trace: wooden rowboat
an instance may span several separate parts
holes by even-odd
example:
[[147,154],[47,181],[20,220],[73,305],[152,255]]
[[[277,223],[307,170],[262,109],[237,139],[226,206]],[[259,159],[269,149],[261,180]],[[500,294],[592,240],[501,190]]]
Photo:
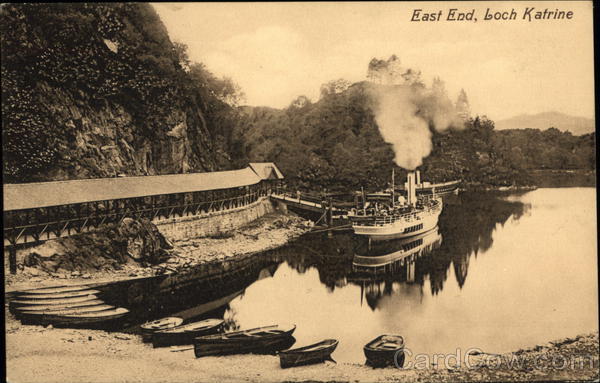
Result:
[[152,341],[154,347],[165,347],[178,345],[193,344],[196,337],[216,333],[220,328],[224,322],[222,319],[209,319],[201,321],[182,325],[170,329],[153,332]]
[[386,334],[375,338],[364,346],[364,353],[367,360],[367,364],[373,367],[377,367],[396,366],[401,368],[403,366],[405,357],[403,350],[404,350],[404,341],[402,337],[398,335],[392,335]]
[[151,342],[153,335],[156,331],[160,331],[170,329],[179,326],[183,323],[183,318],[179,317],[167,317],[152,321],[150,321],[145,323],[140,326],[142,331],[142,338],[144,342]]
[[43,325],[50,324],[61,326],[67,326],[94,325],[109,322],[123,317],[130,312],[128,309],[122,308],[114,308],[116,309],[93,312],[65,314],[57,314],[39,315],[39,319],[38,323]]
[[52,316],[71,315],[97,312],[101,311],[114,310],[114,306],[103,304],[97,304],[99,305],[71,308],[61,308],[54,310],[47,310],[39,311],[41,310],[32,311],[22,310],[15,315],[24,323],[34,323],[43,322],[47,317]]
[[71,298],[61,299],[39,300],[40,299],[34,300],[29,299],[25,300],[21,299],[13,300],[9,302],[9,307],[10,311],[14,313],[14,310],[19,307],[28,306],[44,306],[48,305],[63,306],[69,304],[88,302],[99,298],[95,295],[89,295],[87,296],[75,297]]
[[291,347],[295,339],[291,336],[297,326],[294,325],[273,325],[221,334],[197,337],[194,343],[194,353],[197,358],[205,356],[218,355],[224,355],[246,353],[271,353]]
[[64,299],[85,296],[96,294],[100,293],[100,291],[91,289],[77,291],[61,292],[57,292],[45,294],[29,293],[18,293],[17,295],[18,299],[25,300],[47,300]]
[[70,308],[61,308],[42,311],[30,311],[26,310],[20,311],[22,315],[37,315],[60,314],[68,314],[89,312],[102,311],[110,309],[111,310],[116,308],[110,305],[104,304],[98,304],[98,305],[82,307]]
[[47,287],[35,289],[27,290],[23,290],[15,293],[18,295],[21,294],[42,294],[40,295],[49,294],[60,293],[80,291],[90,290],[90,286],[54,286],[52,287]]
[[16,315],[23,311],[40,311],[55,310],[75,308],[82,307],[94,306],[105,303],[104,301],[97,299],[86,301],[83,302],[67,303],[60,305],[32,305],[16,307],[14,310]]
[[338,344],[338,341],[334,339],[329,339],[310,345],[294,349],[279,351],[280,363],[281,367],[285,368],[304,365],[319,363],[323,362],[327,360],[331,360],[331,354],[336,348]]

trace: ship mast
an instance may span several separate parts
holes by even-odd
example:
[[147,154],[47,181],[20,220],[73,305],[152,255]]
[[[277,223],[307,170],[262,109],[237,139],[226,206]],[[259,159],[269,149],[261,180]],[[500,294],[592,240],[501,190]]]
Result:
[[391,193],[392,203],[392,209],[394,208],[395,204],[395,187],[394,178],[395,173],[394,172],[394,168],[392,168],[392,189]]
[[366,215],[366,200],[365,195],[364,188],[362,185],[361,188],[362,203],[363,209],[363,215]]

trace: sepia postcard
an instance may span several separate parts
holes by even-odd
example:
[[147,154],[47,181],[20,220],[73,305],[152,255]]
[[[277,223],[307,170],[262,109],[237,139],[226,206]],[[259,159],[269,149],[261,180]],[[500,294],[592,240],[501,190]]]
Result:
[[593,5],[592,1],[448,1],[354,2],[3,3],[0,7],[6,382],[14,383],[145,382],[382,382],[599,381],[597,201]]

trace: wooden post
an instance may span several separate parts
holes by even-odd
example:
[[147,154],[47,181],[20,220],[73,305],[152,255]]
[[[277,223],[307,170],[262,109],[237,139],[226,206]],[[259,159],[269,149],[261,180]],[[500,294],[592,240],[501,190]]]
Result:
[[391,197],[392,201],[391,202],[392,209],[394,209],[395,203],[395,182],[394,178],[395,178],[394,168],[392,166],[392,177],[391,188],[392,186]]
[[82,204],[75,204],[74,206],[75,210],[75,214],[76,216],[75,221],[77,225],[75,228],[76,233],[81,233],[82,231],[82,227],[80,226],[80,222],[79,222],[82,216]]
[[41,218],[41,214],[39,209],[34,209],[33,212],[33,217],[32,221],[29,221],[34,225],[36,225],[32,228],[33,232],[32,235],[35,241],[35,242],[39,242],[40,239],[39,230]]
[[16,244],[12,244],[8,246],[9,250],[9,269],[11,274],[16,274],[17,270],[16,251]]
[[[333,209],[331,196],[328,201],[327,221],[327,225],[328,225],[330,229],[333,227]],[[333,232],[334,231],[330,230],[328,232],[328,236],[329,238],[333,237]]]

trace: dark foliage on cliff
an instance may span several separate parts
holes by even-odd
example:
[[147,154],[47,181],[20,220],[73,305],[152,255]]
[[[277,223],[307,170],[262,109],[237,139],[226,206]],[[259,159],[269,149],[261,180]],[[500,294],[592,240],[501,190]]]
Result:
[[[268,108],[242,108],[243,117],[236,133],[239,156],[238,161],[275,161],[291,183],[311,188],[325,187],[342,191],[363,186],[373,189],[384,187],[389,181],[394,156],[391,146],[384,142],[376,124],[366,88],[368,83],[357,83],[340,92],[326,92],[318,102],[312,103],[305,97],[300,97],[284,110]],[[421,167],[426,180],[437,182],[460,179],[469,184],[492,186],[525,185],[532,183],[528,173],[534,169],[595,169],[595,134],[576,136],[553,129],[542,131],[532,129],[495,131],[493,121],[484,117],[466,118],[463,129],[452,129],[444,133],[439,133],[432,129],[433,151]],[[397,179],[402,180],[405,174],[404,170],[396,169]]]
[[221,84],[201,65],[195,65],[192,71],[184,61],[185,51],[181,46],[172,44],[162,23],[150,5],[130,3],[78,4],[5,4],[0,13],[2,56],[2,111],[4,170],[5,180],[9,182],[79,178],[110,177],[120,174],[133,175],[158,174],[211,170],[230,166],[225,148],[227,139],[223,127],[231,110],[221,95],[225,92],[210,87]]

